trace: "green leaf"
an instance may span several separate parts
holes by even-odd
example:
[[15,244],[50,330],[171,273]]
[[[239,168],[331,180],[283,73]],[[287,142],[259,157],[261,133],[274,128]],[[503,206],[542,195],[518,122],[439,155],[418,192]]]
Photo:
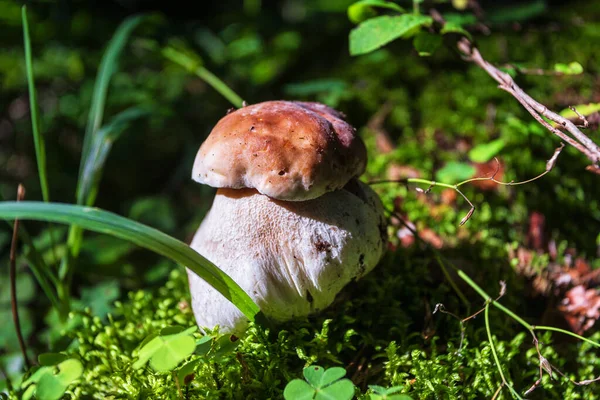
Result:
[[[580,114],[584,116],[588,116],[596,112],[600,112],[600,103],[590,103],[588,104],[582,104],[573,106]],[[577,119],[578,117],[574,111],[569,108],[561,110],[559,114],[563,117],[569,119]]]
[[391,2],[380,0],[361,0],[354,3],[349,6],[347,12],[349,20],[354,23],[359,23],[369,18],[371,18],[377,15],[376,11],[373,9],[374,7],[390,9],[401,13],[405,11],[403,8],[396,4]]
[[420,31],[415,37],[413,41],[413,45],[416,50],[420,56],[430,56],[440,46],[442,42],[442,38],[438,35],[423,31]]
[[568,64],[566,64],[558,63],[554,65],[554,71],[567,75],[577,75],[581,74],[585,71],[584,70],[581,64],[577,62],[572,62]]
[[471,161],[479,163],[484,163],[489,161],[495,156],[503,149],[505,145],[505,141],[500,138],[487,143],[483,143],[474,147],[470,150],[468,154]]
[[308,399],[331,400],[349,400],[353,398],[355,391],[354,384],[348,379],[342,379],[346,373],[345,369],[340,367],[336,367],[325,370],[321,366],[314,365],[304,368],[303,374],[307,382],[297,379],[293,380],[287,384],[284,393],[284,399]]
[[58,353],[43,353],[38,356],[38,361],[41,366],[53,366],[58,364],[62,362],[67,359],[68,359],[68,356],[64,354]]
[[437,171],[436,176],[436,180],[440,182],[449,183],[454,183],[471,178],[475,174],[476,170],[473,166],[467,163],[461,162],[456,162],[452,161],[447,163],[444,167]]
[[313,365],[303,369],[303,374],[305,378],[312,386],[317,387],[320,385],[324,372],[323,367],[317,365]]
[[202,58],[195,52],[187,47],[185,43],[179,40],[170,41],[170,46],[162,49],[162,55],[166,58],[180,65],[189,72],[193,73],[198,68],[204,64]]
[[84,138],[79,172],[78,189],[77,188],[78,198],[81,190],[79,186],[83,179],[87,163],[87,159],[91,150],[95,135],[100,128],[102,123],[108,88],[113,75],[117,70],[119,57],[124,48],[129,37],[132,32],[142,20],[142,16],[131,16],[124,21],[117,29],[108,45],[107,49],[102,58],[95,82],[94,91],[92,97],[92,101]]
[[61,398],[67,388],[59,379],[56,379],[56,376],[49,372],[49,373],[44,374],[36,385],[36,397],[42,400],[57,400]]
[[31,385],[33,386],[29,386],[25,391],[22,396],[22,400],[27,400],[32,399],[35,394],[35,385]]
[[236,336],[227,334],[220,337],[216,340],[215,345],[213,351],[210,355],[213,361],[219,361],[224,357],[230,354],[239,346],[240,342]]
[[317,396],[314,398],[317,400],[351,400],[354,396],[355,392],[355,388],[353,383],[348,379],[342,379],[322,389],[317,391]]
[[196,354],[201,355],[205,355],[211,350],[213,341],[213,337],[207,335],[199,339],[196,343]]
[[83,371],[83,367],[80,361],[75,359],[69,359],[57,365],[58,373],[54,373],[52,367],[42,367],[47,368],[47,372],[42,375],[36,385],[36,397],[41,400],[57,400],[61,398],[70,384],[72,383],[82,375]]
[[323,387],[328,385],[342,378],[346,375],[346,369],[339,367],[334,367],[326,370],[323,374],[320,382],[318,386]]
[[402,386],[395,386],[390,388],[386,388],[381,386],[373,385],[369,385],[369,389],[374,393],[369,393],[370,400],[412,400],[412,397],[408,395],[399,393],[397,393],[401,391],[405,388]]
[[162,345],[153,355],[150,360],[150,365],[156,372],[164,372],[169,371],[176,367],[180,362],[189,356],[194,352],[196,344],[194,338],[188,335],[183,336],[177,335],[172,335],[168,336],[160,336],[158,339],[162,340]]
[[78,225],[89,230],[110,235],[124,239],[171,259],[189,268],[232,302],[245,315],[253,321],[260,310],[252,300],[230,277],[209,261],[184,243],[155,229],[106,211],[95,208],[56,203],[25,202],[0,202],[0,219],[8,219],[37,220]]
[[37,95],[35,85],[33,69],[32,55],[26,6],[22,6],[22,19],[24,42],[26,67],[29,95],[30,108],[32,128],[34,139],[34,143],[36,155],[36,161],[38,168],[38,174],[43,198],[45,202],[50,202],[47,176],[46,159],[46,151],[44,137],[41,131],[38,114],[37,101]]
[[62,362],[58,365],[59,372],[56,376],[67,386],[77,379],[82,375],[83,371],[83,366],[79,360],[75,359],[69,359]]
[[[108,89],[112,77],[117,70],[119,57],[131,33],[142,20],[143,16],[131,16],[124,20],[119,26],[111,39],[101,61],[96,78],[81,154],[76,192],[77,203],[81,205],[93,205],[95,200],[104,163],[112,145],[111,135],[116,138],[126,126],[127,121],[139,116],[132,116],[134,112],[130,110],[126,110],[114,119],[108,126],[101,130]],[[72,225],[69,230],[67,243],[69,248],[67,255],[62,260],[59,269],[59,279],[66,279],[72,274],[72,258],[76,258],[79,254],[83,232],[79,226]]]
[[133,369],[138,369],[144,366],[150,359],[158,350],[162,345],[162,341],[159,336],[153,336],[152,339],[145,343],[144,342],[142,347],[138,353],[138,360],[132,364]]
[[97,130],[93,136],[88,153],[83,163],[83,171],[79,178],[77,190],[77,203],[83,205],[92,205],[94,204],[103,169],[113,144],[129,126],[133,120],[149,115],[150,111],[142,108],[132,107],[116,115],[108,124]]
[[350,36],[350,55],[356,55],[365,54],[371,52],[400,37],[407,37],[417,29],[423,26],[429,26],[432,22],[432,18],[428,16],[407,14],[399,16],[382,16],[367,20],[351,31]]
[[284,399],[289,400],[307,400],[314,399],[315,393],[315,389],[309,384],[306,381],[298,379],[294,379],[287,384],[284,390]]
[[238,108],[243,107],[243,99],[215,75],[208,70],[201,64],[201,60],[195,53],[187,51],[181,51],[173,47],[168,47],[162,50],[162,55],[172,61],[186,69],[190,73],[194,74],[202,79]]
[[57,400],[61,398],[69,386],[83,374],[83,366],[79,360],[75,359],[67,359],[54,366],[43,366],[35,370],[35,372],[22,384],[22,388],[31,385],[26,391],[22,398],[30,398],[35,394],[36,398],[40,400]]
[[197,326],[193,326],[188,328],[187,329],[181,326],[173,326],[171,327],[166,327],[162,329],[161,328],[160,335],[163,336],[179,334],[184,335],[189,335],[193,333],[197,330]]
[[41,377],[49,371],[51,371],[51,368],[47,367],[43,367],[33,366],[29,372],[32,372],[30,376],[24,381],[23,382],[21,386],[23,387],[27,387],[29,385],[33,383],[38,383],[41,378]]
[[178,370],[177,374],[177,378],[180,385],[184,386],[190,383],[192,381],[188,377],[193,375],[195,369],[198,364],[204,360],[198,358],[197,359],[190,361],[185,364]]
[[168,327],[162,329],[160,336],[152,336],[151,341],[144,340],[143,344],[138,352],[138,359],[133,365],[134,370],[140,368],[150,360],[150,365],[156,372],[165,372],[173,369],[182,361],[193,353],[196,347],[196,341],[191,335],[198,327],[192,327],[184,330],[182,327]]
[[469,38],[469,39],[473,39],[472,38],[471,34],[467,31],[460,25],[458,23],[447,21],[443,26],[441,30],[440,29],[440,33],[444,34],[455,33],[461,34]]

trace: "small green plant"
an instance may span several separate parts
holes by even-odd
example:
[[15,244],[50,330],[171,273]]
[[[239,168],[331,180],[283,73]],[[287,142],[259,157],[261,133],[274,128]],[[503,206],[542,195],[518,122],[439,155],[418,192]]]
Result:
[[81,377],[83,370],[83,365],[78,359],[70,358],[66,355],[58,353],[48,353],[40,355],[38,359],[40,366],[32,369],[32,374],[23,382],[22,387],[26,388],[22,396],[22,400],[28,400],[34,397],[40,400],[57,400],[61,398],[66,391],[68,387]]
[[191,327],[187,329],[180,327],[168,327],[162,329],[159,334],[150,335],[141,343],[138,355],[138,359],[133,365],[134,370],[143,367],[149,360],[149,364],[156,372],[165,372],[173,369],[181,362],[192,354],[196,348],[196,342],[191,334],[197,330],[197,327]]
[[287,400],[307,400],[311,399],[320,400],[348,400],[353,398],[355,390],[353,383],[348,379],[342,379],[346,374],[345,368],[335,367],[326,370],[322,367],[315,365],[304,368],[303,373],[305,380],[295,379],[289,382],[284,391],[284,398]]
[[404,388],[403,386],[397,386],[386,388],[376,385],[370,385],[369,387],[371,391],[369,394],[371,400],[412,400],[412,397],[408,395],[400,393]]

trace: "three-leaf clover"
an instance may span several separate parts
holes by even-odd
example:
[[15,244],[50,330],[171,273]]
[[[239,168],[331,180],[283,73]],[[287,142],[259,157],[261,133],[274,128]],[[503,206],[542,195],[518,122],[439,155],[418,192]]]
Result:
[[164,372],[172,370],[182,361],[193,353],[196,348],[196,341],[191,334],[198,328],[194,327],[186,329],[179,327],[168,327],[162,329],[159,335],[151,335],[143,341],[138,352],[138,360],[132,365],[135,370],[142,367],[149,361],[150,366],[157,372]]
[[353,383],[348,379],[342,379],[346,373],[345,369],[340,367],[335,367],[325,370],[321,367],[315,365],[304,368],[303,373],[306,380],[296,379],[288,383],[284,391],[284,398],[287,400],[307,400],[311,399],[318,400],[349,400],[353,398],[355,390]]
[[37,367],[29,378],[23,382],[22,387],[27,388],[23,394],[22,399],[27,400],[34,396],[38,399],[43,400],[57,400],[61,398],[69,386],[83,374],[83,366],[79,360],[70,358],[62,354],[55,353],[41,354],[38,359],[40,363],[41,367]]

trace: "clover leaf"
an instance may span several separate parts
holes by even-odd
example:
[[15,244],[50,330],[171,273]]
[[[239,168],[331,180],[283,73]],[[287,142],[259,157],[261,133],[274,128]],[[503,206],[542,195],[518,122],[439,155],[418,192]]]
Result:
[[161,330],[160,335],[151,335],[143,341],[138,352],[138,360],[132,365],[135,370],[142,367],[149,361],[150,366],[157,372],[164,372],[169,371],[176,367],[179,363],[192,354],[196,348],[196,341],[191,334],[198,328],[194,327],[185,329],[178,327],[169,327]]
[[295,379],[288,383],[284,391],[284,398],[287,400],[307,400],[311,399],[318,400],[349,400],[353,398],[355,390],[352,382],[348,379],[341,379],[345,376],[346,372],[342,367],[335,367],[325,370],[321,367],[316,365],[307,367],[302,371],[306,380]]
[[67,359],[63,354],[45,354],[40,357],[39,361],[42,366],[33,370],[33,374],[23,382],[22,386],[27,388],[22,397],[23,400],[28,400],[34,396],[40,400],[57,400],[61,398],[69,386],[83,374],[83,366],[79,360],[75,359]]

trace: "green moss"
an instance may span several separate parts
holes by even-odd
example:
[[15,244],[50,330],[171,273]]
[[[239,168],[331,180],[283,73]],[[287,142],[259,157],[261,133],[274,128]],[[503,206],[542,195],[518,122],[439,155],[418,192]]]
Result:
[[[500,385],[499,375],[490,353],[490,347],[480,322],[475,320],[467,324],[466,338],[458,352],[460,330],[455,320],[444,314],[430,315],[429,304],[445,301],[447,309],[460,310],[455,294],[439,282],[438,269],[417,253],[391,255],[364,281],[351,284],[324,313],[305,321],[297,321],[270,328],[252,326],[232,350],[199,363],[188,387],[177,383],[176,370],[159,374],[147,366],[137,370],[133,369],[137,349],[147,336],[169,326],[193,326],[194,321],[189,304],[186,277],[182,270],[174,270],[165,285],[157,290],[130,292],[126,302],[117,302],[114,311],[105,321],[86,312],[72,315],[75,327],[64,333],[73,339],[67,353],[80,359],[84,366],[84,376],[66,393],[81,399],[136,399],[141,398],[180,399],[231,398],[236,399],[281,398],[286,383],[302,376],[303,366],[317,364],[326,367],[343,366],[366,400],[367,385],[401,386],[416,399],[464,399],[491,398]],[[537,370],[535,355],[530,340],[501,314],[494,311],[492,326],[496,348],[503,366],[519,390],[523,391],[535,382]],[[541,339],[544,356],[560,368],[576,372],[574,379],[592,378],[598,358],[589,345],[560,344],[561,351],[550,350],[551,338],[546,334]],[[574,387],[561,379],[551,382],[547,380],[539,391],[547,399],[577,398],[593,398],[594,387]],[[567,362],[568,350],[578,355]],[[507,296],[507,304],[519,300]],[[189,360],[202,359],[201,355],[193,355]],[[490,281],[487,290],[496,290]]]

